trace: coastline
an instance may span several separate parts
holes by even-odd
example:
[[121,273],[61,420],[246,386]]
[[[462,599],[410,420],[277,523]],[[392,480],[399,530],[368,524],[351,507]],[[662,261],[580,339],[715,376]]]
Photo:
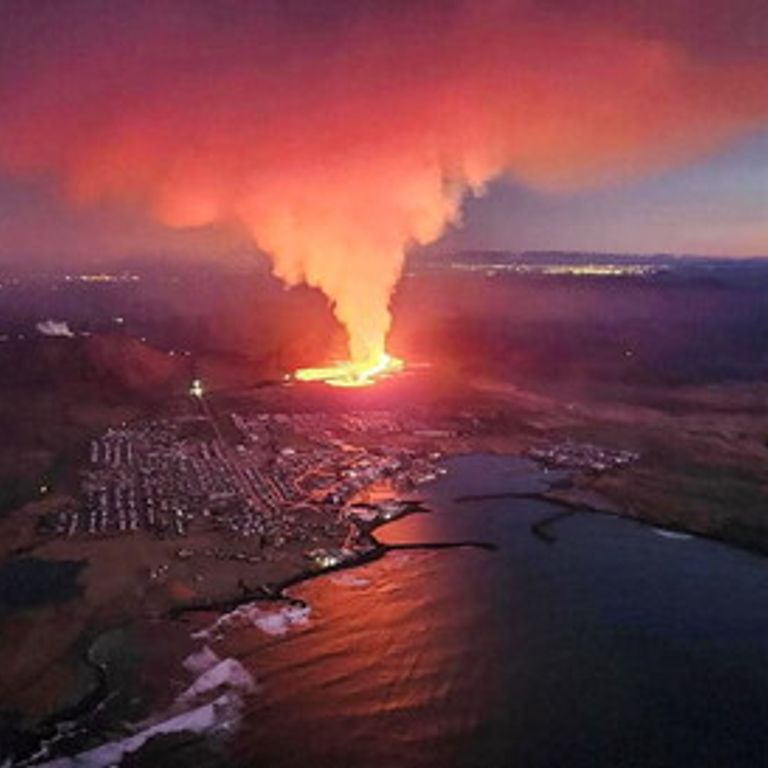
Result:
[[[349,522],[357,528],[359,550],[337,563],[324,567],[303,568],[275,581],[267,580],[252,587],[242,588],[239,593],[214,598],[180,601],[158,617],[178,621],[191,614],[212,613],[227,613],[245,605],[257,603],[285,603],[290,607],[307,607],[303,601],[288,594],[290,588],[315,578],[358,567],[379,559],[390,552],[400,550],[476,547],[493,550],[495,545],[477,541],[462,541],[446,543],[430,542],[388,545],[381,542],[375,535],[376,530],[389,523],[413,514],[430,512],[422,502],[407,502],[399,512],[388,517],[371,520],[350,516]],[[471,494],[454,497],[453,501],[459,503],[508,498],[542,501],[558,506],[561,510],[531,524],[531,533],[546,543],[555,543],[558,537],[550,530],[560,521],[581,512],[628,519],[652,528],[684,533],[730,545],[734,544],[726,539],[676,525],[666,526],[614,506],[594,493],[589,498],[577,484],[582,475],[573,471],[566,479],[554,479],[544,491],[517,491]],[[35,730],[18,732],[30,745],[32,739],[43,745],[62,724],[85,720],[100,708],[110,695],[109,681],[104,667],[91,664],[90,644],[86,647],[84,660],[94,676],[95,687],[72,706],[54,712],[46,717]],[[511,458],[523,458],[521,451],[478,451],[446,452],[446,458],[485,452]],[[759,548],[757,554],[766,555]],[[100,628],[106,633],[108,626]],[[534,460],[536,466],[544,466]]]
[[415,549],[428,550],[463,548],[469,547],[496,551],[496,546],[487,542],[475,541],[440,542],[425,542],[409,544],[384,544],[375,537],[374,533],[378,528],[413,514],[431,512],[420,502],[407,502],[404,510],[385,519],[369,521],[354,517],[349,521],[356,526],[361,540],[366,548],[335,564],[319,568],[307,568],[279,582],[262,584],[246,591],[240,595],[213,601],[196,601],[180,604],[171,608],[168,613],[169,618],[177,619],[185,614],[216,611],[227,611],[252,602],[265,601],[284,601],[294,605],[304,605],[303,601],[286,594],[286,590],[312,579],[361,566],[379,559],[390,552]]
[[[470,494],[454,497],[453,502],[461,504],[492,500],[512,499],[542,501],[560,507],[562,511],[546,517],[531,525],[531,532],[543,541],[554,544],[556,537],[548,529],[563,519],[582,513],[625,519],[655,530],[682,535],[716,543],[763,558],[768,557],[768,547],[755,540],[730,536],[678,522],[655,519],[624,505],[613,503],[594,490],[585,491],[578,483],[585,476],[578,472],[573,472],[569,477],[555,481],[546,491],[506,491],[483,494]],[[495,455],[522,456],[520,452],[510,453],[499,452]],[[541,466],[546,466],[540,462],[530,459]]]
[[[600,399],[589,401],[527,391],[511,385],[479,381],[470,392],[447,387],[438,397],[430,391],[427,423],[440,428],[425,435],[411,427],[386,438],[388,445],[450,456],[484,453],[520,457],[533,447],[574,442],[637,451],[642,458],[633,466],[601,475],[573,474],[568,484],[527,496],[557,505],[562,513],[535,526],[540,539],[556,540],[555,526],[562,517],[583,512],[620,516],[654,528],[690,534],[761,555],[768,555],[768,531],[759,530],[765,487],[758,482],[759,459],[764,456],[763,434],[752,414],[745,422],[735,406],[724,412],[711,409],[731,394],[687,393],[696,409],[678,413],[658,405]],[[40,723],[50,712],[60,712],[83,694],[82,638],[95,637],[127,622],[148,627],[150,637],[178,606],[180,617],[249,602],[291,599],[283,590],[317,576],[361,565],[386,554],[384,546],[371,541],[371,551],[329,569],[309,569],[301,552],[309,546],[338,548],[344,531],[332,525],[315,540],[259,549],[253,539],[213,535],[158,539],[140,532],[124,537],[38,539],[34,527],[35,518],[68,501],[65,489],[58,487],[24,507],[6,513],[2,551],[6,557],[33,556],[53,560],[88,560],[81,578],[83,597],[68,604],[64,614],[44,608],[11,617],[0,634],[0,653],[11,660],[0,695],[0,707],[17,712],[24,727]],[[276,386],[257,411],[291,411],[297,407],[298,392]],[[20,642],[33,635],[39,645],[36,654],[16,652]],[[194,549],[195,557],[185,561],[178,556],[179,549]],[[171,570],[155,580],[152,574],[163,563]],[[229,554],[225,560],[207,555],[210,548]],[[361,445],[377,446],[380,439],[361,438]],[[240,401],[224,399],[222,408],[240,406]],[[747,478],[738,475],[742,467],[754,468]],[[248,584],[246,592],[237,586],[240,580]],[[714,488],[713,477],[723,488]]]
[[[244,606],[260,603],[284,603],[291,608],[308,608],[303,601],[288,594],[287,590],[310,580],[361,566],[379,559],[391,552],[409,550],[437,550],[471,547],[494,551],[497,546],[483,541],[427,542],[400,544],[386,544],[379,541],[374,534],[377,529],[411,515],[432,512],[420,501],[404,502],[401,510],[384,518],[380,517],[370,520],[350,515],[349,522],[357,528],[360,548],[338,563],[322,567],[310,567],[299,570],[278,581],[268,581],[229,596],[185,601],[172,606],[161,617],[176,622],[185,621],[184,617],[191,614],[217,613],[223,616]],[[93,684],[79,700],[49,714],[33,727],[10,730],[6,746],[11,747],[12,760],[37,761],[38,757],[50,759],[49,748],[60,740],[78,744],[81,726],[87,736],[89,719],[95,717],[114,693],[106,664],[95,661],[90,655],[97,638],[111,631],[114,626],[103,626],[97,633],[92,634],[81,649],[79,658],[93,676]],[[148,713],[156,708],[149,701]]]

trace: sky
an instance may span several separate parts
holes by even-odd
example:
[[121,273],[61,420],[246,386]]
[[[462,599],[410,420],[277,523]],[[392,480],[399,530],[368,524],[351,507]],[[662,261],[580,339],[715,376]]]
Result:
[[486,195],[468,201],[461,226],[451,228],[434,247],[445,252],[480,249],[543,250],[572,250],[617,253],[670,253],[712,256],[768,256],[768,134],[757,134],[683,166],[600,188],[555,194],[537,191],[504,179],[494,183]]
[[[301,183],[321,195],[336,192],[341,217],[362,186],[324,178],[284,184],[271,164],[243,149],[250,144],[272,144],[288,165],[327,155],[334,164],[346,145],[359,154],[381,151],[385,167],[391,153],[392,183],[412,184],[412,156],[432,154],[434,147],[407,137],[401,148],[369,127],[392,114],[392,135],[440,131],[434,115],[450,127],[433,143],[447,159],[437,172],[461,190],[442,194],[429,179],[413,181],[434,211],[402,214],[403,204],[363,191],[378,218],[392,208],[403,250],[427,243],[438,251],[483,249],[693,253],[736,256],[768,254],[768,95],[768,32],[768,10],[760,0],[629,0],[449,1],[291,0],[257,2],[173,0],[97,3],[86,0],[28,3],[9,0],[0,7],[0,97],[0,264],[92,260],[159,254],[222,258],[260,248],[279,251],[295,239],[274,234],[273,220],[305,205]],[[262,166],[281,208],[252,214],[226,200],[227,211],[187,192],[195,185],[241,186],[230,166],[242,154],[258,179]],[[210,144],[212,163],[229,167],[221,178],[189,160]],[[471,121],[496,98],[500,104],[463,134],[455,125]],[[339,105],[340,119],[325,123],[316,111],[331,112]],[[160,178],[166,167],[186,165],[174,179]],[[185,200],[209,213],[186,215]],[[428,72],[422,79],[406,68],[415,62]],[[239,131],[227,139],[234,120],[253,130]],[[184,154],[176,146],[191,138],[194,151]],[[130,163],[149,168],[145,175],[125,170]],[[366,100],[372,96],[386,105],[380,112]],[[308,236],[323,239],[328,234],[309,227]],[[509,121],[508,135],[490,121]],[[381,171],[371,163],[363,170],[375,178]],[[424,108],[434,91],[435,115]],[[351,163],[347,176],[359,175],[358,163]],[[460,94],[454,101],[445,94],[451,86]],[[319,127],[320,141],[304,141]],[[606,150],[599,148],[604,122]],[[163,130],[180,136],[158,139]]]
[[410,249],[562,249],[747,255],[768,254],[768,225],[764,224],[768,135],[768,10],[762,0],[344,0],[5,0],[0,5],[0,259],[25,263],[170,252],[186,257],[227,259],[237,250],[260,249],[279,279],[320,289],[348,334],[352,360],[378,360],[390,325],[389,302]]
[[[573,250],[618,253],[674,253],[719,256],[768,256],[768,133],[743,139],[691,164],[601,188],[554,193],[535,190],[505,178],[492,183],[483,195],[468,199],[461,219],[430,247],[431,251],[448,253],[467,250]],[[246,260],[254,247],[244,235],[223,225],[179,230],[165,226],[135,206],[95,203],[73,206],[48,184],[20,181],[4,174],[0,179],[0,263],[12,264],[18,259],[60,264],[149,256],[162,252],[172,258],[183,256],[203,260],[212,254],[236,255]]]

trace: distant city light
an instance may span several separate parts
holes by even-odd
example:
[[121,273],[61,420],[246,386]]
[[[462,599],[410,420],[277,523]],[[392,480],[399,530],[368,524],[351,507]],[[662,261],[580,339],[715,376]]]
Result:
[[120,273],[116,274],[106,273],[85,273],[87,274],[72,275],[68,274],[64,276],[64,281],[69,282],[102,283],[127,282],[135,282],[141,279],[139,275],[130,273]]
[[483,272],[492,277],[499,273],[508,273],[559,276],[564,275],[571,276],[610,277],[641,277],[654,275],[666,271],[665,267],[651,264],[621,263],[552,264],[488,263],[480,263],[470,264],[462,262],[451,262],[448,267],[454,270],[473,272]]
[[194,379],[191,384],[189,389],[189,393],[192,397],[202,398],[204,394],[204,389],[201,379]]

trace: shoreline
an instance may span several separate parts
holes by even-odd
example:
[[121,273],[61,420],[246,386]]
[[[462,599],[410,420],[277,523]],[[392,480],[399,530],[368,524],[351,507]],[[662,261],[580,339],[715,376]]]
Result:
[[[305,568],[277,582],[267,582],[244,590],[239,594],[221,598],[192,601],[171,607],[163,616],[173,621],[184,621],[184,616],[196,613],[227,613],[247,604],[262,602],[272,603],[283,602],[291,606],[307,607],[305,601],[287,594],[287,590],[310,580],[364,565],[382,558],[388,553],[398,551],[455,549],[471,547],[496,552],[497,545],[484,541],[423,542],[399,544],[385,544],[375,537],[374,532],[385,525],[415,514],[432,512],[420,501],[405,502],[404,508],[386,519],[366,520],[350,515],[350,523],[357,528],[360,543],[366,548],[334,565],[318,568]],[[78,739],[78,726],[97,714],[113,693],[105,665],[91,659],[92,646],[100,633],[88,641],[80,656],[81,662],[90,669],[94,677],[94,685],[80,700],[48,715],[35,728],[11,730],[7,735],[11,743],[16,743],[16,750],[11,750],[11,758],[24,764],[37,758],[51,759],[53,755],[40,753],[59,738],[66,739]],[[110,631],[108,626],[101,631]]]
[[305,582],[337,572],[361,566],[380,559],[390,552],[408,550],[435,550],[465,548],[477,548],[496,552],[497,546],[493,543],[472,540],[452,542],[424,542],[400,544],[386,544],[378,540],[374,534],[377,529],[413,514],[432,512],[420,502],[408,502],[404,510],[384,520],[365,521],[355,517],[351,518],[351,524],[356,526],[361,540],[368,548],[336,564],[320,568],[307,568],[279,582],[261,584],[236,596],[214,600],[200,600],[174,606],[168,611],[167,616],[175,620],[189,613],[224,611],[233,610],[242,605],[257,601],[274,602],[285,601],[292,605],[305,605],[304,601],[286,594],[286,590]]
[[[472,540],[451,542],[419,542],[400,544],[385,544],[374,535],[377,530],[387,524],[417,513],[432,512],[422,501],[403,502],[403,509],[385,519],[378,517],[370,521],[351,514],[348,521],[357,528],[357,544],[361,549],[337,563],[322,567],[307,567],[276,582],[267,581],[252,587],[243,584],[240,593],[222,597],[193,600],[170,607],[161,617],[184,622],[187,615],[198,613],[225,613],[251,603],[286,603],[290,606],[307,607],[306,602],[287,593],[291,588],[314,579],[365,565],[383,558],[386,554],[400,550],[437,550],[472,547],[494,552],[499,548],[493,543]],[[729,539],[673,524],[667,525],[633,515],[624,509],[602,507],[597,504],[561,495],[577,490],[578,471],[565,478],[554,479],[544,491],[514,491],[461,495],[453,498],[454,503],[463,504],[493,500],[514,499],[548,502],[561,510],[531,523],[530,533],[545,543],[554,544],[559,538],[550,529],[563,520],[581,513],[587,513],[626,519],[653,529],[691,535],[764,557],[768,552],[758,547],[749,547]],[[13,757],[25,764],[57,737],[77,739],[77,727],[96,714],[112,694],[106,669],[90,657],[93,641],[92,637],[82,653],[81,661],[90,668],[94,676],[94,686],[78,701],[59,711],[50,713],[34,729],[11,731],[10,738],[17,739],[22,751]],[[521,452],[487,451],[492,454],[516,458],[525,458]],[[451,456],[472,455],[478,451],[463,451]],[[532,460],[538,468],[542,463]],[[68,726],[73,730],[63,731]]]
[[[661,531],[680,534],[723,545],[741,552],[762,558],[768,558],[768,547],[761,546],[758,542],[746,541],[709,531],[705,531],[673,522],[656,521],[628,511],[623,507],[618,505],[612,508],[598,506],[587,501],[568,498],[557,493],[576,490],[575,475],[565,480],[559,480],[551,486],[551,490],[518,492],[514,491],[462,495],[453,498],[453,502],[461,504],[508,499],[530,500],[545,502],[564,509],[563,511],[549,515],[531,525],[531,533],[549,544],[558,540],[548,529],[562,520],[578,514],[592,514],[622,519],[634,522],[639,525]],[[512,456],[521,454],[506,454]]]

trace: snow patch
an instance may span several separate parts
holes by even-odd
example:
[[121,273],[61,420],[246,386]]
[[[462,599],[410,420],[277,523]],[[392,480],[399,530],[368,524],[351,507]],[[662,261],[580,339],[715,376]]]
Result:
[[103,768],[118,765],[125,756],[140,749],[152,738],[159,735],[180,732],[188,732],[200,734],[231,730],[239,722],[242,710],[242,700],[235,694],[227,692],[210,702],[180,713],[162,720],[126,738],[107,743],[72,757],[60,758],[43,764],[40,768]]
[[308,626],[311,610],[308,606],[290,605],[279,608],[266,609],[253,604],[247,604],[223,615],[208,627],[193,634],[193,639],[207,640],[220,638],[227,631],[251,626],[259,629],[268,635],[281,636],[296,628]]
[[253,677],[239,661],[233,658],[221,659],[207,646],[184,659],[183,665],[186,669],[198,675],[187,689],[177,697],[171,707],[167,711],[134,725],[135,732],[127,737],[104,744],[71,757],[59,758],[42,764],[39,768],[104,768],[118,765],[125,756],[140,749],[154,736],[182,732],[201,734],[228,733],[234,730],[240,722],[245,704],[244,696],[255,692],[258,687]]
[[36,330],[41,334],[47,336],[73,338],[75,335],[70,328],[66,321],[58,321],[52,319],[36,322]]
[[207,671],[216,665],[220,660],[218,656],[207,646],[203,646],[199,651],[191,654],[182,662],[182,666],[188,671],[194,674],[199,675]]
[[693,535],[683,532],[670,530],[666,529],[662,529],[654,528],[654,532],[658,535],[664,538],[676,540],[684,540],[691,539]]
[[184,706],[190,704],[211,693],[225,686],[231,691],[246,694],[255,692],[257,687],[254,679],[241,663],[233,658],[228,658],[219,662],[195,679],[193,683],[181,694],[177,698],[174,706]]

